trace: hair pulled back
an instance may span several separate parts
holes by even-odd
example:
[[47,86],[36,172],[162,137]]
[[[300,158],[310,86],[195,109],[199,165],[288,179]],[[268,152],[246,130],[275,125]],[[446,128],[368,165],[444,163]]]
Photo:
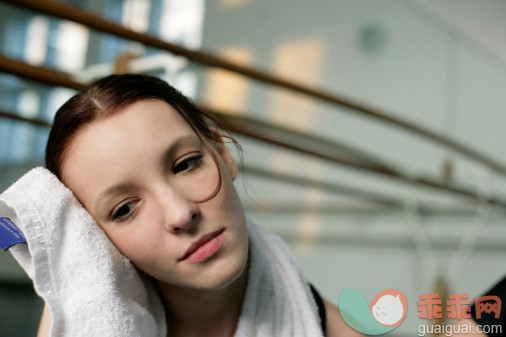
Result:
[[144,100],[156,99],[165,101],[178,111],[200,137],[201,135],[208,140],[222,143],[222,136],[211,125],[211,120],[214,125],[218,124],[214,119],[196,107],[192,101],[166,82],[158,78],[146,75],[136,74],[124,74],[122,75],[112,75],[101,79],[93,83],[69,99],[57,112],[48,139],[45,156],[46,168],[52,172],[61,179],[65,155],[72,140],[83,127],[95,121],[108,118],[132,104]]

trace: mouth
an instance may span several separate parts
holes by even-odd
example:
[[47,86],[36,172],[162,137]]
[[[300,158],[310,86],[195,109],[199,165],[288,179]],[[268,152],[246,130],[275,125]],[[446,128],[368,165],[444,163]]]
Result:
[[215,254],[222,247],[224,240],[224,233],[225,229],[222,229],[203,235],[197,240],[191,244],[182,257],[178,259],[178,262],[185,261],[192,263],[197,263],[206,260]]

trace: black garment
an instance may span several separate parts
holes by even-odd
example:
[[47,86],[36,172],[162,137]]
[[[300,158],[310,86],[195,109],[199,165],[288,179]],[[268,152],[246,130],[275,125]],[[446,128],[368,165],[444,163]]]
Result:
[[473,318],[478,324],[483,326],[488,325],[502,325],[502,333],[488,333],[487,336],[506,336],[506,275],[502,280],[491,289],[481,296],[493,295],[498,296],[501,300],[502,304],[501,307],[500,318],[494,318],[494,312],[488,313],[482,313],[480,319],[477,319],[476,314],[476,308],[474,303],[471,310],[471,314]]
[[324,336],[326,336],[326,312],[323,300],[317,290],[315,289],[311,283],[309,283],[310,288],[317,305],[321,324],[322,331]]

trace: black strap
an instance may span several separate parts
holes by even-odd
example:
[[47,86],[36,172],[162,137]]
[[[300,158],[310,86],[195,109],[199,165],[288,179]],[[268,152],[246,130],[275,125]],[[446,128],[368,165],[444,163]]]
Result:
[[324,336],[326,336],[326,312],[324,303],[321,296],[311,283],[309,283],[310,288],[317,305],[318,309],[319,316],[320,318],[321,328]]

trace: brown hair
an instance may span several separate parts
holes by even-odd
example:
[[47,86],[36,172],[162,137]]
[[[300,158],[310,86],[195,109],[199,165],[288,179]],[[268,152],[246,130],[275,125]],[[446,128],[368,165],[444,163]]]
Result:
[[[52,172],[61,179],[65,154],[70,143],[81,128],[94,121],[106,118],[134,103],[144,100],[154,99],[163,100],[175,108],[194,130],[198,136],[214,142],[222,142],[222,135],[210,125],[220,126],[216,120],[195,106],[192,101],[166,82],[158,78],[146,75],[134,74],[125,74],[123,75],[112,75],[101,79],[93,83],[68,100],[57,112],[49,136],[46,149],[46,168]],[[238,145],[233,139],[234,144]]]

